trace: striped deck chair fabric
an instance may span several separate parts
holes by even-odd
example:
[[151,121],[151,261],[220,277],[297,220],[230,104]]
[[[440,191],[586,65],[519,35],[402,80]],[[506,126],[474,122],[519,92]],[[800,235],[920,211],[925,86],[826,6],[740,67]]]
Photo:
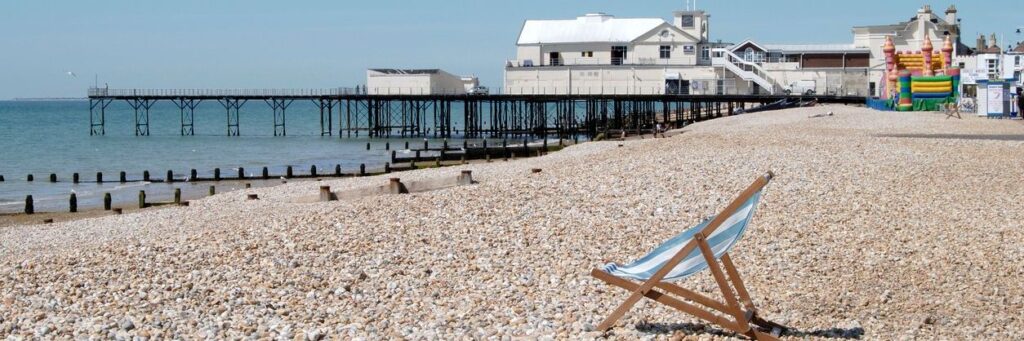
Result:
[[[686,230],[665,242],[646,255],[627,265],[610,264],[590,270],[592,276],[610,285],[617,286],[630,292],[630,296],[596,327],[598,331],[609,331],[641,298],[647,298],[715,324],[755,340],[775,340],[788,328],[761,317],[732,260],[729,253],[746,231],[761,198],[763,189],[775,175],[769,172],[763,176],[759,177],[717,216]],[[674,283],[696,274],[708,268],[723,295],[724,301],[682,287]]]
[[[613,263],[606,264],[603,270],[618,277],[644,281],[650,278],[673,256],[677,253],[693,238],[695,234],[703,230],[714,218],[709,218],[704,222],[689,229],[663,243],[647,255],[627,265],[620,265]],[[717,260],[735,245],[745,232],[761,196],[761,191],[757,191],[718,228],[706,239]],[[661,280],[664,281],[679,281],[706,269],[708,265],[700,250],[696,249],[690,253]]]

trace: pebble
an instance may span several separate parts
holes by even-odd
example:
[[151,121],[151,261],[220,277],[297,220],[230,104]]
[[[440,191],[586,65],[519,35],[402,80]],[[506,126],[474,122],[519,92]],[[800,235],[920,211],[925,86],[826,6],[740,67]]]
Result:
[[[649,300],[635,306],[608,335],[593,330],[629,293],[589,277],[589,270],[610,261],[630,262],[684,229],[719,211],[757,176],[772,169],[777,176],[767,187],[752,224],[731,254],[763,317],[787,323],[797,331],[783,338],[940,339],[1018,339],[1024,322],[1005,312],[1024,310],[1024,262],[1024,212],[1016,204],[1024,194],[1018,175],[1024,161],[1023,142],[970,139],[885,137],[889,134],[1024,134],[1020,122],[969,117],[954,121],[933,113],[884,113],[854,106],[825,106],[734,116],[692,125],[671,138],[613,142],[586,142],[543,157],[418,170],[401,174],[410,183],[457,176],[461,170],[472,170],[477,184],[398,196],[363,197],[326,203],[305,201],[326,184],[338,192],[386,185],[387,176],[301,181],[193,201],[190,206],[0,230],[0,339],[359,339],[686,339],[717,340],[737,337]],[[705,272],[679,283],[692,290],[717,295],[713,278]],[[827,119],[808,118],[823,111],[836,113]],[[245,200],[248,193],[259,194],[259,202]],[[523,175],[542,168],[543,176]]]

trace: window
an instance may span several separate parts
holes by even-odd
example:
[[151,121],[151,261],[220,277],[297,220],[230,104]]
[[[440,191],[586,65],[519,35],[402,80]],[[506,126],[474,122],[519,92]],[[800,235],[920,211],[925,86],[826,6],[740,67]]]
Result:
[[589,58],[593,57],[593,51],[583,51],[582,53],[582,57],[587,58]]
[[999,79],[999,59],[987,59],[987,70],[989,80],[994,80]]
[[692,15],[682,15],[680,18],[680,26],[683,28],[694,28],[695,26],[694,20],[694,16]]
[[708,46],[702,46],[701,51],[701,59],[705,60],[709,60],[711,58],[710,55],[711,48]]
[[549,53],[549,62],[551,66],[561,66],[562,62],[561,57],[559,52],[553,52]]
[[685,45],[683,46],[684,54],[689,55],[693,55],[696,53],[695,46],[693,45]]
[[628,57],[627,48],[626,46],[611,46],[611,65],[623,65]]
[[661,45],[659,50],[661,59],[670,59],[671,57],[671,46],[663,45]]

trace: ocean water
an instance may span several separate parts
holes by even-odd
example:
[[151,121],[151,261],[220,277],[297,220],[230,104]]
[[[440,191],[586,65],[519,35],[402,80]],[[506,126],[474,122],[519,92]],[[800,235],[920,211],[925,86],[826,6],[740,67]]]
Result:
[[[150,111],[150,136],[134,136],[133,110],[123,101],[114,101],[106,110],[106,136],[89,136],[89,102],[84,101],[0,101],[0,173],[6,180],[0,183],[0,213],[22,212],[26,195],[33,195],[37,211],[67,211],[69,194],[75,192],[82,208],[100,205],[103,193],[111,192],[116,203],[129,203],[137,200],[138,190],[146,190],[148,198],[168,201],[174,188],[180,188],[187,193],[202,193],[209,184],[117,183],[119,171],[127,172],[129,180],[140,179],[147,169],[153,178],[162,179],[170,169],[180,178],[195,168],[201,176],[212,176],[213,168],[221,168],[222,176],[235,176],[237,167],[244,167],[248,174],[258,174],[263,167],[269,167],[272,174],[282,174],[285,167],[292,164],[297,174],[307,174],[311,165],[332,173],[337,163],[346,171],[355,171],[363,162],[370,168],[382,167],[389,160],[390,152],[383,149],[385,140],[359,137],[320,136],[319,107],[310,101],[295,101],[287,110],[287,137],[273,137],[273,113],[266,103],[251,101],[244,106],[240,115],[240,137],[226,137],[226,113],[217,102],[203,102],[196,111],[194,122],[195,136],[180,136],[180,118],[178,109],[171,102],[158,102]],[[85,183],[73,185],[71,179],[74,172],[79,172],[82,181],[94,181],[97,172],[103,172],[105,184]],[[423,138],[393,138],[386,140],[395,148],[407,142],[422,144]],[[58,174],[59,183],[49,183],[49,173]],[[34,174],[35,182],[26,182],[27,174]],[[372,150],[366,150],[366,142],[371,142]],[[460,140],[454,139],[448,142],[461,144]],[[339,125],[335,114],[335,129]],[[453,120],[460,116],[453,113]]]

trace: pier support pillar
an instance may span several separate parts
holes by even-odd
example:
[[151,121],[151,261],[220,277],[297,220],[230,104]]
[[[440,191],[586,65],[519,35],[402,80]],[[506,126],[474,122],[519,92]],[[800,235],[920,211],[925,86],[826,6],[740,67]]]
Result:
[[194,116],[195,108],[204,100],[200,99],[181,97],[180,98],[171,100],[179,109],[180,113],[181,131],[181,136],[194,136]]
[[102,99],[90,99],[90,136],[99,135],[105,135],[105,108],[114,100],[101,98]]
[[239,99],[237,98],[222,98],[217,101],[225,108],[227,116],[227,136],[240,136],[239,121],[239,113],[240,109],[248,100]]
[[286,136],[286,118],[285,111],[287,108],[294,100],[288,99],[270,98],[272,99],[263,100],[272,108],[274,117],[274,136]]
[[149,121],[149,113],[151,108],[157,101],[156,99],[142,98],[141,97],[127,100],[125,101],[134,109],[135,135],[138,136],[150,136]]

